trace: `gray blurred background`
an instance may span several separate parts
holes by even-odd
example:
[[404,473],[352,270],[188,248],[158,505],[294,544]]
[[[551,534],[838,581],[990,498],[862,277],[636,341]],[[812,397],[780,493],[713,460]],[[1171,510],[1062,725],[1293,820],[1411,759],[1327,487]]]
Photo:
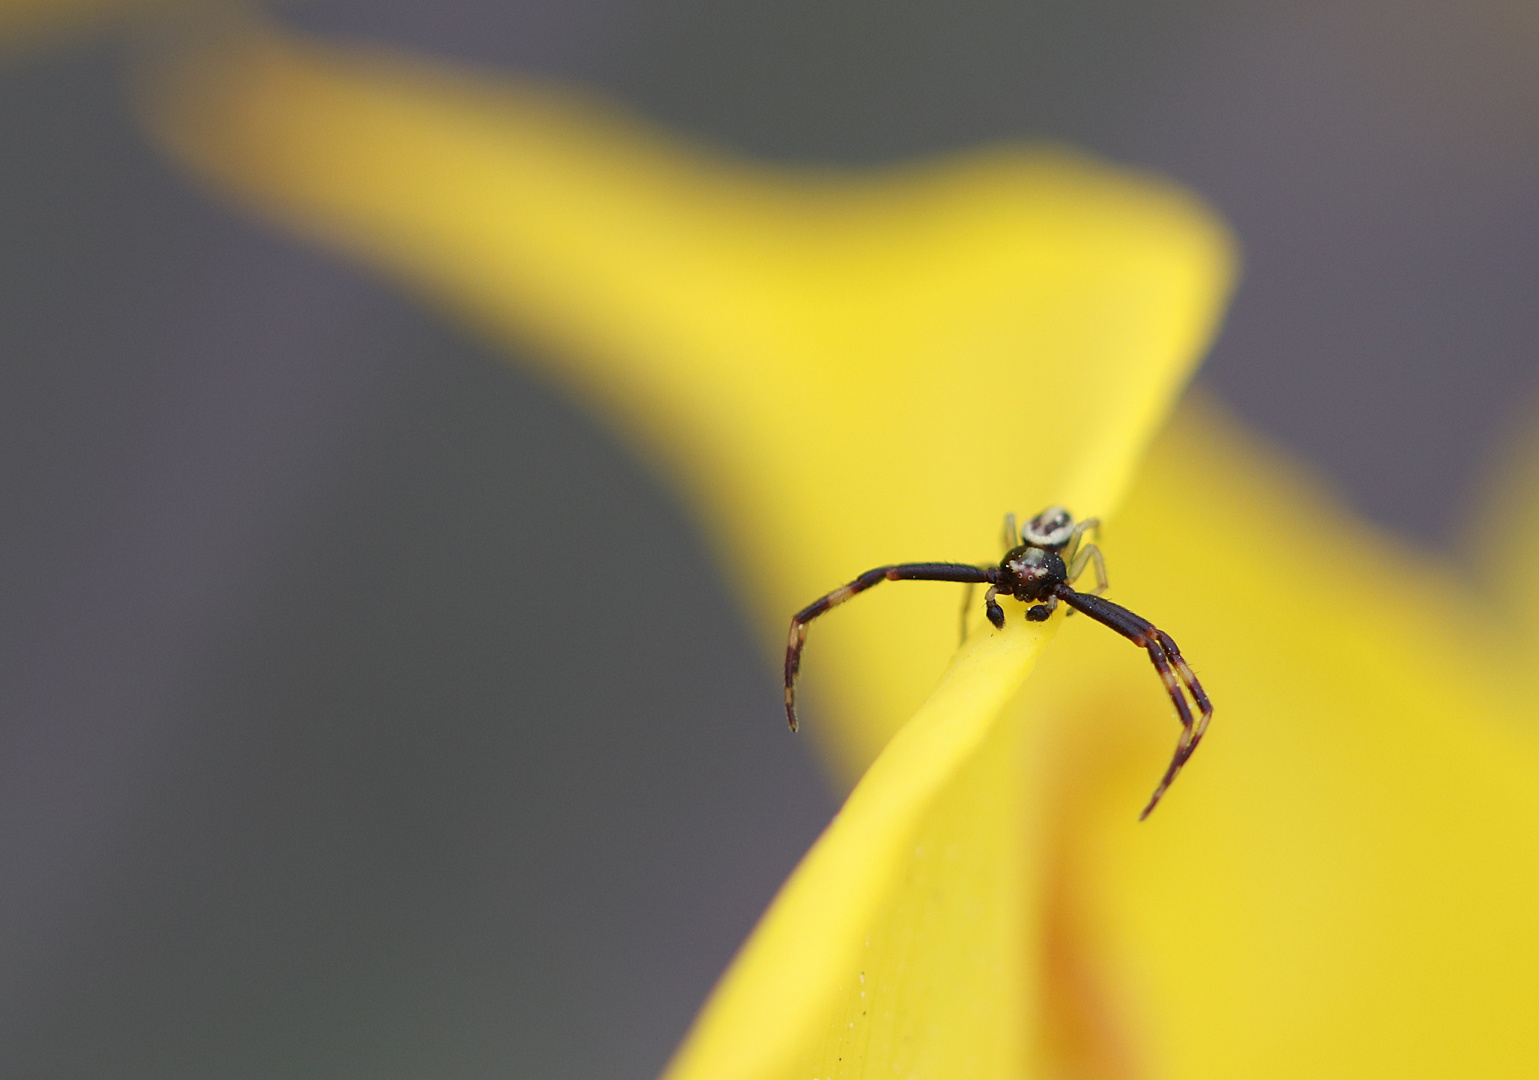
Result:
[[[755,653],[716,567],[667,491],[575,408],[442,320],[336,260],[226,213],[154,154],[130,122],[116,43],[98,38],[8,59],[0,69],[0,771],[0,1077],[646,1078],[656,1073],[736,944],[835,805],[805,743],[784,733],[771,661]],[[292,24],[495,68],[536,71],[598,86],[664,123],[762,159],[867,164],[1012,136],[1049,137],[1167,172],[1206,195],[1236,226],[1246,249],[1246,277],[1203,382],[1251,422],[1321,469],[1371,518],[1431,544],[1445,540],[1490,457],[1539,391],[1539,12],[1521,0],[1044,2],[824,0],[753,4],[700,0],[321,0],[284,9]],[[646,568],[624,597],[593,602],[568,577],[620,536]]]

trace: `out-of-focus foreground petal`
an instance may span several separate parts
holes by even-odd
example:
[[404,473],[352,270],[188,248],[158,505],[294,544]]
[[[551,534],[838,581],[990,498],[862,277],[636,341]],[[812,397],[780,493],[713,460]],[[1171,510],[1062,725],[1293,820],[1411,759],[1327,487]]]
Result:
[[1035,735],[1016,712],[1000,722],[1005,705],[1062,619],[1044,625],[1013,619],[1004,632],[973,635],[931,698],[890,742],[782,891],[719,985],[667,1073],[669,1080],[834,1078],[885,1075],[988,1080],[1013,1080],[1033,1074],[1041,984],[1035,977],[1041,940],[1030,931],[1040,922],[1034,869],[1044,848],[1039,801],[1027,795],[1043,786],[1036,773]]
[[1052,783],[1054,855],[1046,918],[1050,1047],[1070,1072],[1104,1054],[1110,1031],[1138,1069],[1113,1075],[1184,1077],[1528,1076],[1539,1070],[1539,752],[1526,643],[1473,588],[1464,564],[1436,564],[1381,537],[1202,401],[1184,406],[1161,438],[1105,541],[1115,598],[1171,632],[1200,673],[1218,708],[1210,736],[1156,815],[1139,826],[1127,797],[1162,764],[1178,729],[1145,658],[1099,626],[1075,618],[1048,651],[1013,709],[1060,734],[1040,768]]
[[[363,258],[466,315],[492,336],[534,347],[545,371],[614,421],[672,475],[729,561],[769,642],[779,644],[790,612],[873,565],[910,560],[996,560],[1000,516],[1062,502],[1082,516],[1112,510],[1144,446],[1209,338],[1230,283],[1231,250],[1224,228],[1182,192],[1066,154],[1007,147],[865,174],[761,168],[683,144],[604,105],[537,87],[467,75],[375,51],[319,46],[248,28],[182,51],[144,79],[144,115],[166,145],[222,191]],[[853,777],[926,696],[955,646],[958,590],[933,586],[886,587],[819,622],[807,666],[812,731],[843,727],[834,746]],[[624,522],[616,522],[616,568],[592,568],[599,589],[624,571]]]

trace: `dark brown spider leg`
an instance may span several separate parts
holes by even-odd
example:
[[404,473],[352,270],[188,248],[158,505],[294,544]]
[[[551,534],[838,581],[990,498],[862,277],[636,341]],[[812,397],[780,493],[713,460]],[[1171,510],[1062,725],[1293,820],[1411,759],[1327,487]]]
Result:
[[[1147,818],[1197,747],[1210,722],[1213,710],[1209,699],[1173,640],[1146,620],[1119,605],[1090,594],[1079,593],[1060,583],[1053,592],[1071,606],[1127,638],[1146,651],[1177,711],[1183,730],[1170,764],[1139,819]],[[1198,708],[1201,719],[1196,723],[1186,697],[1186,691],[1190,693]]]
[[1146,806],[1138,817],[1140,821],[1145,820],[1164,796],[1190,756],[1193,746],[1185,742],[1185,733],[1182,741],[1178,743],[1177,750]]
[[1211,703],[1197,678],[1174,641],[1169,635],[1156,629],[1154,633],[1161,644],[1164,651],[1179,674],[1183,683],[1199,708],[1200,718],[1192,737],[1189,752],[1195,749],[1205,733],[1212,716],[1213,709]]
[[873,568],[853,581],[823,596],[794,615],[791,621],[785,664],[785,703],[788,722],[792,732],[799,727],[795,706],[795,684],[810,621],[834,607],[883,581],[892,580],[925,580],[975,584],[992,582],[997,577],[998,569],[950,563],[911,563]]

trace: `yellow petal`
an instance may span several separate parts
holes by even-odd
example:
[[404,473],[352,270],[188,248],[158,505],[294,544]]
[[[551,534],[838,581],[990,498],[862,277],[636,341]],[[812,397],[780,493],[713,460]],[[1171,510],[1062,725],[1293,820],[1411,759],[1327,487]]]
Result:
[[[251,30],[195,48],[147,76],[144,115],[168,147],[219,188],[282,221],[358,255],[508,341],[535,345],[546,372],[619,426],[674,478],[731,565],[771,649],[782,642],[788,613],[871,566],[906,560],[994,560],[1000,516],[1062,502],[1083,517],[1112,511],[1140,452],[1211,333],[1232,272],[1224,229],[1180,191],[1066,153],[1007,146],[867,173],[769,168],[688,145],[594,100],[508,80],[479,78],[372,50],[325,47]],[[931,689],[956,641],[957,589],[881,589],[820,623],[807,661],[814,732],[843,727],[838,746],[848,776],[856,774]]]
[[[1141,827],[1126,810],[1126,787],[1147,778],[1168,756],[1176,728],[1153,671],[1125,642],[1084,620],[1074,619],[1045,657],[1018,706],[1026,717],[1062,734],[1043,769],[1055,780],[1055,905],[1044,924],[1050,952],[1069,956],[1077,985],[1055,989],[1124,1040],[1145,1077],[1527,1076],[1539,1072],[1539,843],[1539,737],[1511,626],[1472,590],[1464,567],[1427,560],[1373,531],[1208,406],[1184,407],[1160,441],[1105,544],[1116,599],[1153,619],[1179,642],[1217,704],[1211,733],[1159,812]],[[1057,1049],[1071,1062],[1088,1051],[1068,1038]]]
[[1521,668],[1531,676],[1539,676],[1531,657],[1539,653],[1539,423],[1532,417],[1527,427],[1506,441],[1501,458],[1459,537],[1459,554],[1468,556],[1474,576],[1488,591],[1517,631],[1527,639],[1529,654]]
[[[788,612],[869,566],[898,560],[994,558],[998,515],[1062,500],[1082,514],[1111,512],[1147,439],[1210,331],[1229,278],[1229,251],[1222,228],[1178,193],[1065,154],[1006,148],[864,175],[757,168],[686,146],[593,104],[526,87],[497,85],[379,55],[323,49],[250,33],[191,54],[149,82],[145,113],[168,144],[223,189],[381,266],[503,337],[540,343],[548,369],[616,422],[671,471],[725,549],[777,645]],[[930,701],[884,752],[751,939],[675,1062],[676,1076],[854,1076],[866,1070],[986,1080],[1024,1075],[1035,1058],[1039,918],[1030,873],[1044,842],[1031,799],[1042,727],[998,716],[1056,624],[1027,625],[1016,610],[1009,631],[975,635]],[[864,763],[929,686],[954,633],[955,590],[886,590],[820,628],[816,669],[845,671],[849,767]]]
[[0,0],[0,50],[34,47],[88,29],[100,29],[133,14],[143,14],[172,6],[169,0]]
[[1044,625],[1013,619],[1005,632],[974,635],[927,704],[892,740],[783,890],[720,986],[667,1074],[672,1079],[852,1077],[872,1074],[984,1080],[1022,1077],[1031,1055],[1032,1030],[1023,1020],[1033,1012],[1035,943],[1027,931],[1034,921],[1025,869],[1042,843],[1024,794],[1035,772],[1024,725],[998,722],[1000,712],[1062,617]]

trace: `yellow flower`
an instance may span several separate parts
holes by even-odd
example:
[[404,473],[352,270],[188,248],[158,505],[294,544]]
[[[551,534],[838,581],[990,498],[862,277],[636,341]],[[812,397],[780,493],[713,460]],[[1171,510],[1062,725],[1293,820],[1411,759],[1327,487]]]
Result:
[[[251,34],[210,46],[149,86],[147,115],[167,144],[226,191],[356,253],[460,311],[489,334],[542,344],[546,370],[618,424],[686,488],[706,527],[742,567],[771,644],[782,644],[788,612],[863,568],[909,557],[994,558],[1003,511],[1064,502],[1083,516],[1112,510],[1138,457],[1210,334],[1227,281],[1229,252],[1222,229],[1183,193],[1061,153],[1008,147],[866,175],[761,170],[675,142],[601,105],[534,87],[496,84],[380,53],[332,51]],[[808,678],[845,724],[852,772],[858,772],[927,695],[956,639],[955,591],[930,589],[916,599],[879,596],[839,616],[851,629],[822,636]],[[817,687],[820,670],[845,670],[848,686]]]
[[675,1078],[1140,1076],[1519,1075],[1537,1065],[1538,875],[1539,753],[1524,721],[1529,683],[1514,624],[1481,605],[1464,577],[1376,538],[1205,404],[1184,406],[1133,485],[1136,466],[1212,330],[1230,278],[1225,231],[1181,192],[1065,153],[1006,147],[864,175],[751,167],[678,142],[606,107],[553,90],[476,78],[381,53],[322,47],[247,28],[198,45],[145,74],[143,115],[166,146],[230,197],[367,261],[503,339],[537,343],[546,372],[620,427],[677,482],[737,573],[771,650],[781,646],[788,613],[866,567],[908,559],[990,560],[1000,514],[1058,502],[1106,518],[1114,596],[1169,629],[1201,669],[1220,716],[1195,765],[1149,824],[1135,819],[1177,733],[1154,673],[1128,643],[1084,619],[1028,624],[1013,605],[1003,634],[977,627],[931,694],[954,643],[957,593],[935,585],[880,589],[816,626],[808,669],[815,729],[847,777],[875,761],[734,963],[670,1068]]
[[[1151,452],[1108,541],[1116,597],[1174,629],[1218,705],[1216,725],[1170,799],[1144,827],[1135,827],[1116,798],[1140,780],[1169,737],[1156,699],[1115,639],[1072,625],[1048,653],[1016,707],[1051,721],[1045,769],[1060,787],[1045,795],[1057,813],[1047,951],[1064,965],[1051,975],[1069,1014],[1055,1023],[1061,1058],[1085,1062],[1109,1042],[1138,1065],[1110,1075],[1200,1077],[1527,1076],[1539,1065],[1539,1037],[1529,1020],[1539,1008],[1539,929],[1532,915],[1539,891],[1539,745],[1532,721],[1534,640],[1482,599],[1472,570],[1419,556],[1362,524],[1314,484],[1204,402],[1183,406]],[[1531,544],[1490,569],[1512,580],[1535,581]]]

